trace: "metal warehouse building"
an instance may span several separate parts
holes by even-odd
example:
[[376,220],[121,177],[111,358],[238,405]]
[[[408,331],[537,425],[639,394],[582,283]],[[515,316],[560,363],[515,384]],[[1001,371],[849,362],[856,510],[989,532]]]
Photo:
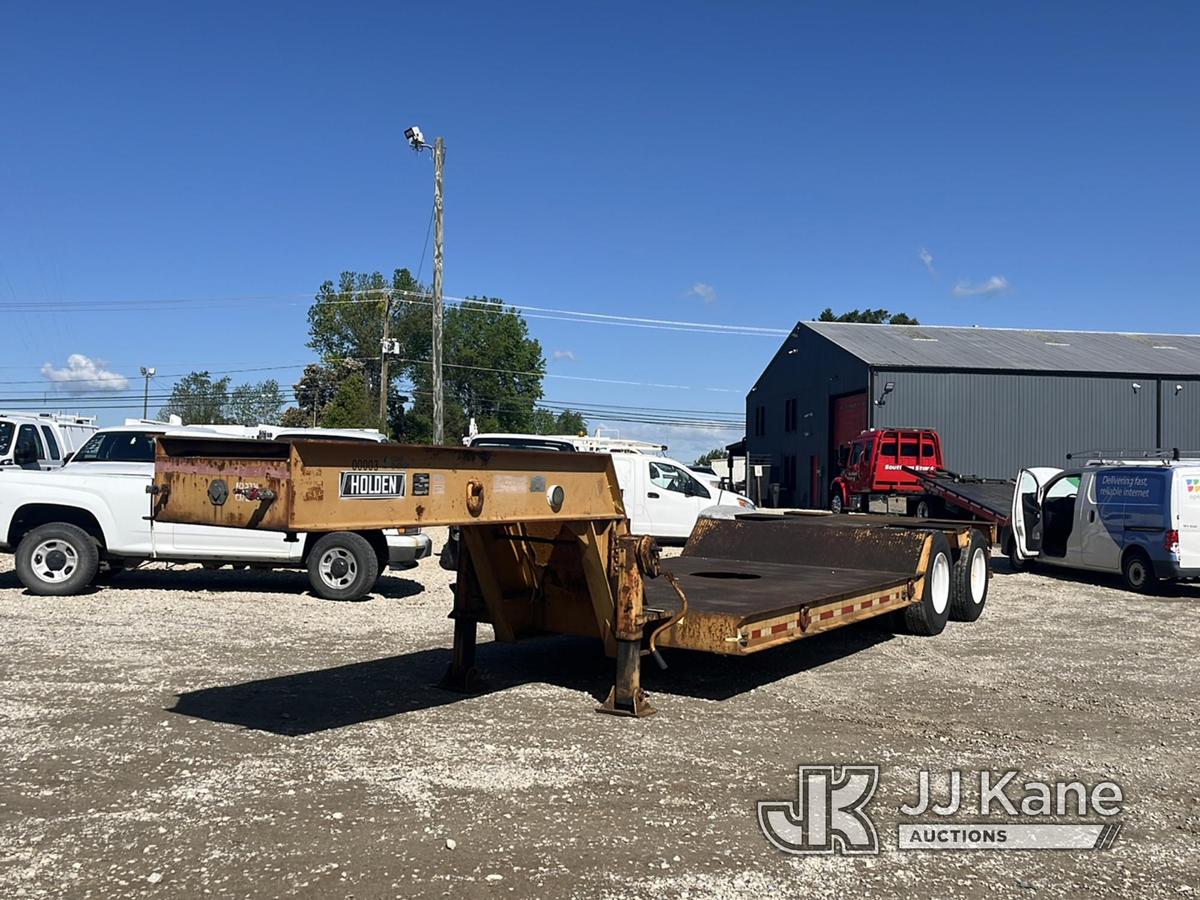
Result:
[[931,426],[941,433],[947,467],[958,473],[1010,478],[1022,467],[1036,465],[1065,466],[1067,452],[1094,449],[1200,448],[1200,336],[1048,331],[986,328],[801,322],[794,328],[747,396],[746,454],[751,464],[763,464],[764,500],[770,501],[769,485],[776,483],[781,506],[825,506],[836,463],[836,448],[868,427]]

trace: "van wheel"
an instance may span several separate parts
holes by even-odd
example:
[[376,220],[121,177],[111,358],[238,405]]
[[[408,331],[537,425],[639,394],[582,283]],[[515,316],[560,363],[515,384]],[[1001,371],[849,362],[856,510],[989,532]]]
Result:
[[96,542],[89,534],[77,526],[65,523],[53,523],[37,527],[24,536],[16,551],[16,570],[21,583],[33,594],[47,596],[66,596],[80,593],[90,585],[97,574],[100,559]]
[[1149,593],[1153,591],[1157,582],[1149,557],[1143,550],[1135,549],[1126,554],[1122,567],[1122,574],[1124,585],[1128,590],[1140,593]]
[[948,542],[942,533],[936,532],[931,535],[931,541],[929,561],[923,580],[923,592],[920,602],[906,607],[903,612],[906,631],[912,634],[927,636],[937,635],[943,631],[948,620],[951,596],[953,592],[953,566]]
[[334,600],[354,600],[363,598],[375,585],[379,578],[379,561],[375,550],[367,539],[359,534],[351,532],[335,532],[321,537],[313,546],[308,557],[307,568],[312,589],[320,598]]
[[950,618],[956,621],[971,622],[976,621],[982,613],[986,603],[990,582],[989,574],[990,550],[986,541],[977,529],[972,529],[969,534],[969,540],[954,567],[954,580],[950,606]]

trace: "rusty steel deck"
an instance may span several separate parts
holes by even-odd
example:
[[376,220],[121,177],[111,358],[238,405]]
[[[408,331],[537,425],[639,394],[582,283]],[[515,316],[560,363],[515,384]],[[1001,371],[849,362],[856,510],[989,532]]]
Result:
[[640,687],[640,658],[662,646],[733,655],[749,654],[921,602],[934,541],[945,533],[952,546],[963,546],[971,527],[962,523],[885,525],[855,517],[747,517],[699,520],[681,556],[661,564],[653,539],[631,535],[610,455],[448,448],[303,440],[285,442],[166,437],[157,442],[153,516],[163,521],[313,534],[439,524],[461,526],[462,543],[453,598],[454,647],[446,684],[463,689],[473,685],[477,625],[490,623],[498,641],[515,641],[548,633],[596,637],[616,660],[617,676],[603,711],[638,716],[654,713]]

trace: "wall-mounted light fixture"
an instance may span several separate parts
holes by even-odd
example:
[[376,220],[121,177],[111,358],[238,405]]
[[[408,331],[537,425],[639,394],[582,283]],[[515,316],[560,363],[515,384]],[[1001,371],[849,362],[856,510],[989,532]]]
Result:
[[1142,385],[1136,381],[1131,384],[1132,391],[1136,394],[1140,392]]
[[1183,388],[1182,384],[1177,383],[1174,388],[1175,396],[1182,392]]
[[882,406],[886,405],[886,397],[895,390],[895,382],[889,381],[885,383],[879,398],[875,402],[875,406]]

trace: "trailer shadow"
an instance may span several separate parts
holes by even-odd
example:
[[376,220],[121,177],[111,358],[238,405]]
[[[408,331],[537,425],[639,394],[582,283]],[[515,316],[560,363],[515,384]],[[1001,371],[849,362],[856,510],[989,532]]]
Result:
[[[97,582],[74,596],[89,596],[101,592],[111,593],[117,601],[123,592],[153,590],[215,594],[232,593],[276,593],[282,595],[316,597],[310,589],[307,575],[300,571],[284,569],[226,569],[210,570],[197,567],[182,569],[153,568],[128,570],[111,577],[101,574]],[[381,576],[374,590],[364,600],[376,599],[391,600],[415,596],[426,590],[420,582],[391,571]],[[24,596],[36,596],[24,588],[14,571],[0,573],[0,589],[20,590]],[[54,598],[59,604],[71,598]]]
[[[288,736],[308,734],[437,707],[531,683],[544,683],[588,693],[600,704],[612,685],[614,662],[604,657],[597,641],[568,637],[549,637],[517,644],[484,643],[478,647],[478,662],[484,678],[483,688],[473,694],[456,693],[437,686],[450,661],[450,649],[429,649],[386,658],[181,693],[168,712]],[[666,651],[669,669],[661,672],[649,658],[643,666],[643,684],[652,695],[671,695],[723,702],[765,685],[820,667],[892,639],[892,634],[865,622],[749,657],[718,657],[691,651]]]

